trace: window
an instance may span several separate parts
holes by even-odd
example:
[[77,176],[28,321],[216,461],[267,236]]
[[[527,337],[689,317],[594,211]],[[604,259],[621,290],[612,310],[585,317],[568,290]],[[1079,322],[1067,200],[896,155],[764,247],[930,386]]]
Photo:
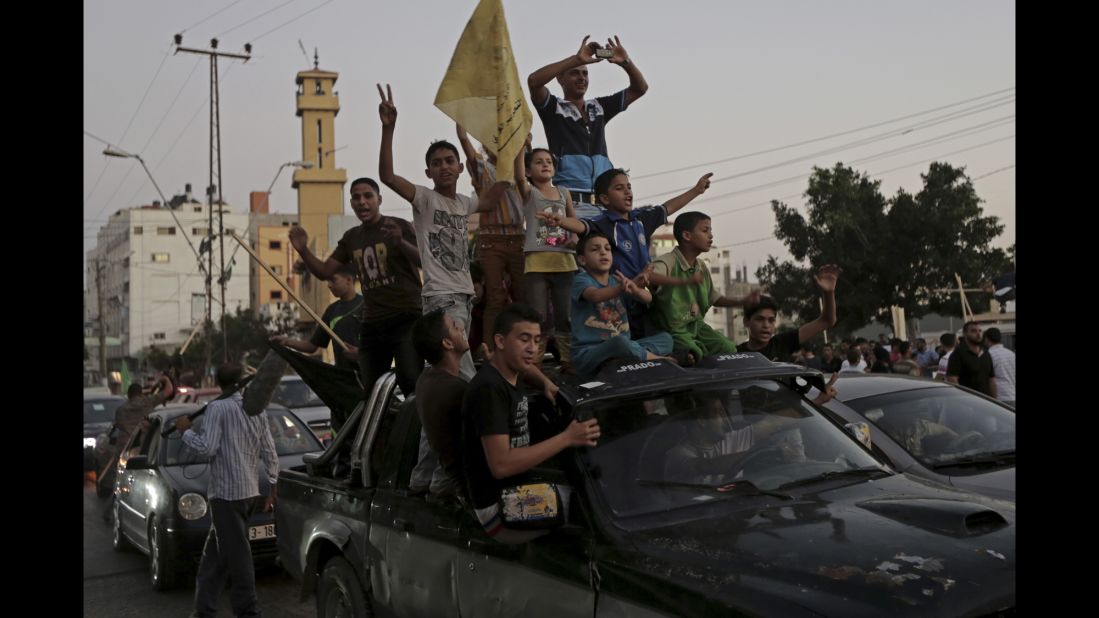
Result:
[[202,212],[202,207],[200,206],[197,206],[193,207],[194,212]]
[[320,95],[324,94],[322,87],[322,82],[318,79],[319,80],[315,80],[315,94]]
[[286,221],[283,221],[282,224],[282,226],[287,227],[289,227],[290,223]]
[[151,261],[155,263],[170,263],[170,253],[153,253],[151,257]]
[[162,332],[158,332],[160,333],[154,333],[151,337],[155,340],[166,340],[166,334]]
[[157,235],[175,235],[176,231],[175,226],[161,226],[157,228]]
[[122,264],[124,268],[128,268],[130,265],[130,260],[128,256],[123,259],[123,260]]
[[276,274],[281,276],[283,274],[281,265],[273,265],[272,267],[272,271]]
[[316,123],[317,133],[317,140],[318,144],[323,143],[322,126],[322,122],[319,118]]
[[134,226],[133,233],[135,235],[143,235],[143,226]]
[[718,266],[712,266],[709,271],[713,274],[719,274],[720,272],[720,267]]
[[270,292],[270,300],[281,300],[282,298],[282,291],[280,290],[273,290],[271,291]]
[[207,236],[209,232],[209,228],[203,227],[196,227],[192,229],[192,236]]
[[274,240],[269,242],[269,249],[274,250],[280,250],[281,248],[281,241],[274,241]]

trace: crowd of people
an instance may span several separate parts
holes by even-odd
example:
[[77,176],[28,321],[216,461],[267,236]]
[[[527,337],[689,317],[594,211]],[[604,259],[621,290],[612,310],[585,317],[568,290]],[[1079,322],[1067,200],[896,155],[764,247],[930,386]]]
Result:
[[1004,347],[1002,334],[999,328],[991,327],[983,331],[979,323],[970,321],[963,325],[963,337],[960,341],[954,333],[943,333],[933,349],[923,337],[908,341],[880,334],[877,342],[871,342],[861,336],[822,345],[818,356],[813,345],[803,345],[784,360],[826,372],[853,373],[895,373],[948,381],[968,387],[1000,400],[1013,407],[1015,403],[1015,352]]

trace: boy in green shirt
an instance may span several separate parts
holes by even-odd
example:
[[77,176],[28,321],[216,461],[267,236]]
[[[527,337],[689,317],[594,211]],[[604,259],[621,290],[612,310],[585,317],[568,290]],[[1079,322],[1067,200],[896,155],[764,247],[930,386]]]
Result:
[[707,264],[698,256],[710,250],[714,241],[710,217],[702,212],[692,211],[678,215],[672,230],[679,246],[654,260],[650,280],[655,292],[650,314],[657,327],[671,334],[675,345],[674,355],[682,366],[695,365],[702,357],[720,353],[736,353],[736,345],[705,322],[705,315],[711,306],[729,307],[744,306],[754,299],[758,302],[759,292],[754,292],[745,299],[734,299],[718,294],[714,287]]

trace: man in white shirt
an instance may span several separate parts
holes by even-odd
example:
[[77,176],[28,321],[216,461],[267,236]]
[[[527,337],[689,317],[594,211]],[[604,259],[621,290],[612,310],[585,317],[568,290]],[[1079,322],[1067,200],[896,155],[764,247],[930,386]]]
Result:
[[993,367],[997,390],[997,398],[1006,404],[1014,407],[1016,394],[1015,383],[1015,353],[1002,345],[1002,336],[999,328],[991,327],[984,332],[984,339],[993,363]]

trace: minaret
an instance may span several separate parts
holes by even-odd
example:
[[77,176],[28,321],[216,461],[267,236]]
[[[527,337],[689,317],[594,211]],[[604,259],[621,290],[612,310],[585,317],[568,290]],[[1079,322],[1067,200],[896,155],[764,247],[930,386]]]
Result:
[[[334,120],[339,110],[339,99],[333,89],[339,73],[320,70],[318,57],[315,49],[314,68],[297,73],[296,115],[302,118],[302,159],[314,162],[312,169],[295,169],[292,187],[298,190],[298,205],[299,225],[308,232],[310,248],[321,261],[326,260],[339,238],[328,238],[329,216],[342,216],[347,199],[343,191],[347,180],[346,170],[336,167],[334,127]],[[302,280],[302,298],[320,315],[332,299],[326,285],[308,273]],[[303,311],[302,317],[308,319]]]

